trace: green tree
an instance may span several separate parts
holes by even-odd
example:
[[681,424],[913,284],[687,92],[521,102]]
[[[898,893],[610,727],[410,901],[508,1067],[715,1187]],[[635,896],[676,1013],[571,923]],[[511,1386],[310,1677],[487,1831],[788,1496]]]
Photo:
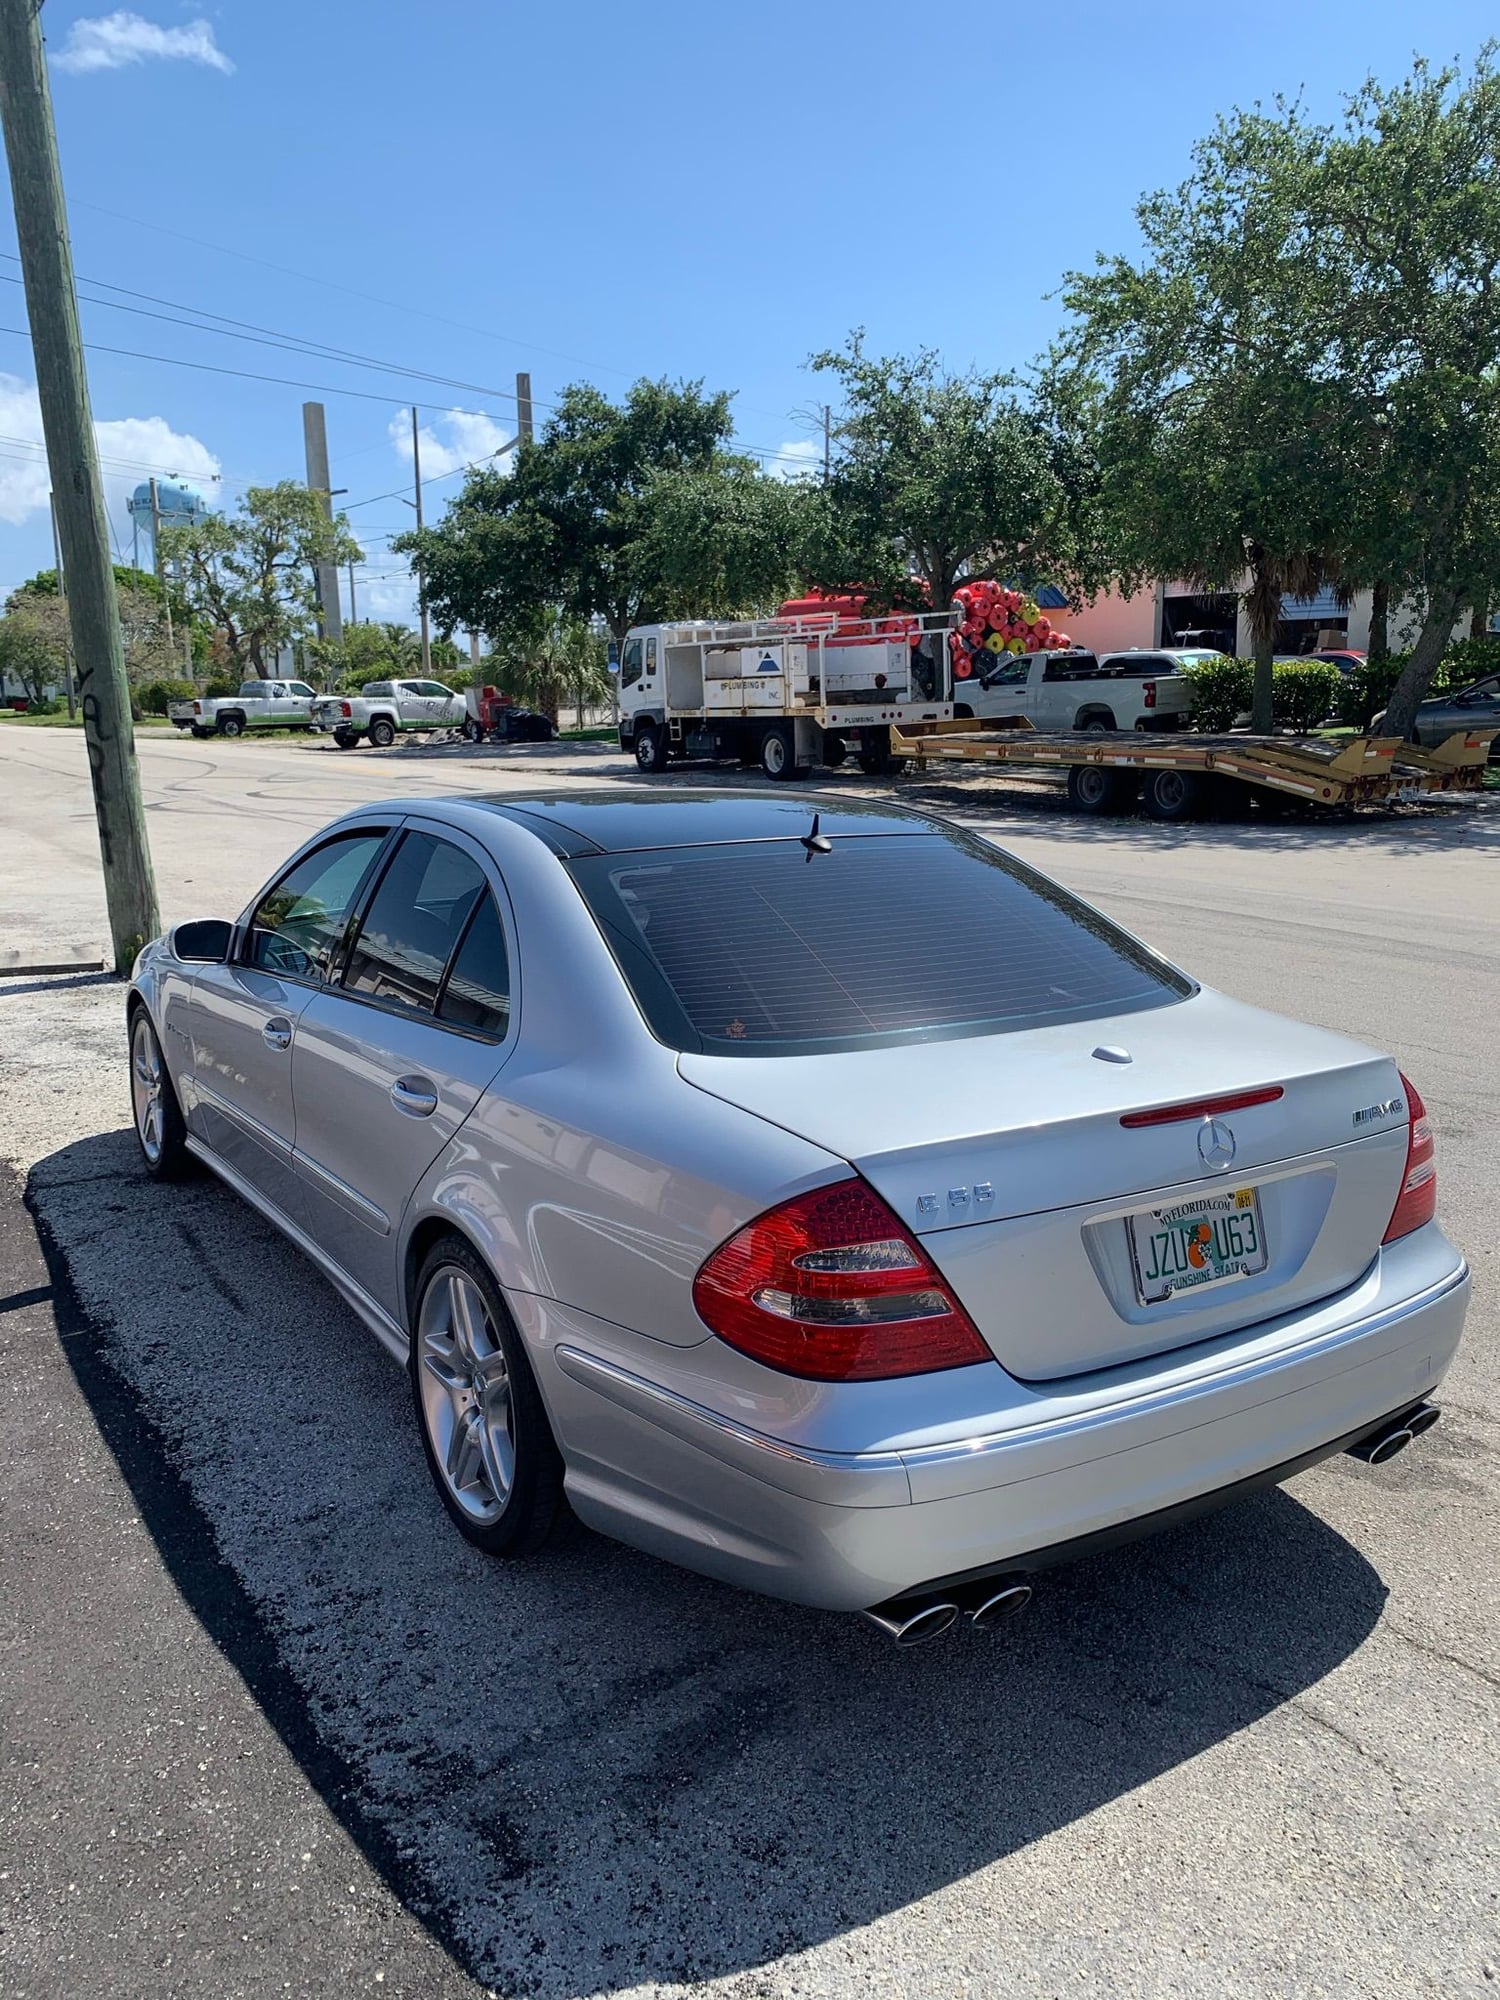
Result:
[[[531,618],[602,619],[617,638],[634,624],[673,617],[728,613],[756,606],[778,591],[792,565],[787,521],[795,504],[774,482],[727,449],[732,427],[729,394],[706,395],[701,384],[642,380],[617,404],[586,384],[566,388],[535,444],[520,446],[511,471],[476,468],[440,524],[396,539],[394,550],[421,559],[427,604],[442,626],[500,635]],[[691,535],[675,540],[664,524],[685,522],[702,509]],[[717,522],[726,533],[703,532],[703,521]]]
[[857,331],[842,350],[815,354],[812,370],[836,374],[843,392],[829,480],[812,492],[806,520],[803,564],[814,582],[826,588],[861,587],[890,602],[905,601],[913,573],[924,581],[934,610],[945,611],[960,580],[985,576],[1056,581],[1071,587],[1082,581],[1084,486],[1043,409],[1007,374],[948,375],[930,350],[912,356],[870,357]]
[[17,681],[32,703],[44,701],[48,687],[63,683],[68,635],[66,613],[59,600],[21,591],[12,595],[0,624],[0,681]]
[[607,702],[612,694],[604,638],[585,621],[569,617],[557,607],[546,607],[510,621],[493,637],[491,650],[481,665],[482,678],[529,706],[539,709],[556,723],[560,704],[570,699],[581,712],[587,703]]
[[1101,258],[1094,273],[1070,275],[1063,295],[1076,320],[1063,349],[1077,373],[1098,384],[1090,403],[1102,511],[1119,581],[1128,589],[1165,576],[1183,576],[1202,589],[1242,591],[1256,650],[1251,723],[1263,733],[1273,726],[1272,663],[1283,598],[1312,592],[1336,567],[1347,520],[1351,442],[1360,425],[1349,383],[1329,367],[1331,289],[1305,233],[1305,205],[1322,137],[1284,105],[1277,116],[1236,113],[1194,148],[1192,174],[1178,189],[1148,197],[1136,210],[1146,250],[1140,259]]
[[177,569],[188,605],[220,635],[229,661],[243,676],[266,678],[273,672],[276,653],[286,645],[311,639],[316,629],[315,572],[321,564],[341,566],[364,558],[342,514],[330,523],[319,498],[298,482],[284,481],[273,486],[248,488],[237,515],[210,513],[195,521],[164,529],[161,541],[163,560]]
[[1371,81],[1347,104],[1341,126],[1325,137],[1304,204],[1306,237],[1330,292],[1331,358],[1360,403],[1361,479],[1351,520],[1355,543],[1350,562],[1368,580],[1385,580],[1422,604],[1423,626],[1386,709],[1385,730],[1404,736],[1446,650],[1461,609],[1493,602],[1500,591],[1500,77],[1486,48],[1467,77],[1418,62],[1407,79],[1390,89]]

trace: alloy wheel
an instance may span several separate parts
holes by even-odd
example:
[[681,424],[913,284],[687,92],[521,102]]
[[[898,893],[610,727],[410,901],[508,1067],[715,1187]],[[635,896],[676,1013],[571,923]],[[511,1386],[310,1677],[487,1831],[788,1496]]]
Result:
[[140,1145],[149,1164],[154,1167],[161,1161],[165,1134],[164,1081],[160,1049],[149,1020],[143,1011],[137,1017],[131,1036],[131,1083],[133,1112]]
[[514,1419],[510,1376],[505,1355],[483,1294],[469,1275],[453,1265],[438,1266],[424,1291],[417,1330],[421,1406],[437,1468],[454,1503],[478,1526],[494,1526],[506,1509],[514,1482],[516,1465]]

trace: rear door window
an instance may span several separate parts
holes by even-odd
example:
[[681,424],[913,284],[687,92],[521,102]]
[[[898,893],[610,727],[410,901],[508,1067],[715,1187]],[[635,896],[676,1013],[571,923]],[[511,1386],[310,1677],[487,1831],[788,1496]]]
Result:
[[437,1011],[442,1022],[499,1040],[504,1038],[508,1026],[510,1006],[510,979],[508,955],[502,924],[492,895],[486,894],[473,914],[444,985]]
[[653,1032],[668,1045],[686,1051],[753,1056],[797,1054],[1004,1032],[1173,1004],[1194,990],[1192,983],[1063,890],[976,838],[948,829],[909,835],[841,838],[827,854],[810,853],[793,840],[580,857],[568,864]]
[[424,833],[407,832],[384,872],[348,952],[343,982],[347,991],[411,1011],[431,1013],[449,960],[486,885],[478,865],[458,848]]

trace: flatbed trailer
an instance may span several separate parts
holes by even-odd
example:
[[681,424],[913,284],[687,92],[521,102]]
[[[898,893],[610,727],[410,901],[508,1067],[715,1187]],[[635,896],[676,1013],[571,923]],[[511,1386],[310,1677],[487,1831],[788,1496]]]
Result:
[[1066,770],[1070,804],[1091,815],[1130,810],[1138,795],[1150,817],[1167,821],[1192,819],[1208,811],[1216,792],[1229,785],[1245,785],[1265,810],[1275,812],[1294,800],[1321,807],[1413,799],[1430,794],[1480,790],[1496,731],[1458,732],[1430,750],[1393,738],[1282,737],[1045,733],[1023,726],[996,730],[975,719],[953,719],[922,728],[891,728],[892,757],[911,759],[918,771],[934,761],[991,764],[1019,770]]

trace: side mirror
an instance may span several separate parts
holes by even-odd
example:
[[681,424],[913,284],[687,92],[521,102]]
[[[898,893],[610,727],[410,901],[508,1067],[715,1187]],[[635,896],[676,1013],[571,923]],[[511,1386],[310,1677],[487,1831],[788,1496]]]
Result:
[[620,642],[614,638],[610,638],[607,643],[607,670],[612,675],[618,675],[620,668]]
[[220,919],[204,919],[180,924],[172,930],[169,940],[170,947],[177,959],[189,962],[220,963],[227,958],[234,931],[233,923]]

